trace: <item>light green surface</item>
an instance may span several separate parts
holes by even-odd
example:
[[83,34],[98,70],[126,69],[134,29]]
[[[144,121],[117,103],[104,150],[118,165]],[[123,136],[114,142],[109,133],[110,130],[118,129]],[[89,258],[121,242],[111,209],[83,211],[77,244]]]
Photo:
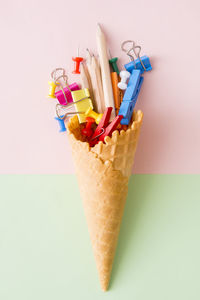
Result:
[[200,300],[199,278],[200,274],[200,245],[199,238],[200,216],[200,175],[138,175],[132,176],[129,187],[129,192],[114,264],[110,289],[107,293],[101,292],[82,207],[74,175],[18,175],[6,176],[2,175],[0,191],[0,300],[90,300],[109,299],[161,300]]

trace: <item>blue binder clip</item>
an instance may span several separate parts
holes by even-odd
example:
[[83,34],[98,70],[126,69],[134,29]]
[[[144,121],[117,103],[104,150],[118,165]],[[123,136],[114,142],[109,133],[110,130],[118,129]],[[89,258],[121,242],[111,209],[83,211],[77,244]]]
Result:
[[133,70],[129,80],[127,88],[125,93],[119,110],[118,115],[123,115],[123,118],[120,123],[123,125],[128,125],[130,122],[133,112],[139,93],[144,79],[141,75],[141,71],[139,70]]
[[59,117],[63,117],[63,119],[61,119],[57,117],[55,117],[55,120],[57,120],[59,124],[60,128],[59,132],[63,132],[67,130],[66,129],[64,121],[64,115],[63,115]]
[[140,70],[142,75],[145,72],[143,71],[148,71],[152,70],[152,66],[151,66],[149,57],[148,57],[145,55],[141,57],[139,57],[135,60],[130,62],[130,63],[125,64],[124,66],[127,71],[131,73],[134,69]]
[[[127,71],[131,73],[134,69],[141,70],[142,75],[145,72],[143,71],[148,71],[152,70],[152,66],[151,66],[149,57],[148,57],[145,55],[141,57],[140,58],[141,46],[135,45],[135,42],[130,40],[126,40],[128,41],[124,41],[121,46],[122,51],[123,51],[128,55],[131,60],[131,62],[127,64],[124,65]],[[125,47],[126,44],[130,43],[129,44],[131,43],[131,45],[128,50]],[[134,57],[131,53],[133,52],[134,56],[135,54],[136,60]]]

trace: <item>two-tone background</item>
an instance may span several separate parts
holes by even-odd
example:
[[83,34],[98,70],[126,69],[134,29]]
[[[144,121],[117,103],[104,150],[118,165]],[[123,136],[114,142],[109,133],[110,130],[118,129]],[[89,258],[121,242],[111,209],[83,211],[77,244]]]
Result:
[[[0,299],[5,300],[103,299],[172,300],[198,300],[200,296],[199,280],[200,270],[199,252],[200,200],[200,88],[199,80],[200,60],[200,6],[198,0],[140,1],[91,1],[14,0],[0,2],[0,28],[1,36],[0,59],[1,106],[0,131]],[[80,79],[71,74],[73,67],[71,57],[76,55],[78,46],[80,55],[84,56],[87,47],[96,54],[96,43],[95,34],[97,21],[101,23],[107,35],[110,50],[113,56],[118,56],[120,69],[129,59],[119,47],[124,40],[132,39],[142,46],[142,54],[148,55],[151,59],[153,70],[146,74],[137,105],[144,113],[144,120],[133,170],[134,175],[130,179],[129,192],[120,234],[111,282],[110,291],[105,294],[101,292],[73,167],[71,154],[66,135],[59,133],[58,125],[54,119],[55,113],[55,100],[45,98],[48,92],[48,81],[53,67],[65,67],[71,83]]]

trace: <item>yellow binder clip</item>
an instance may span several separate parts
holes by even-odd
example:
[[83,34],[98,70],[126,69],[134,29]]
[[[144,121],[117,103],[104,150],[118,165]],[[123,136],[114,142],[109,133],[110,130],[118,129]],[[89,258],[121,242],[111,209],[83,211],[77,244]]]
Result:
[[[61,120],[66,118],[71,115],[77,114],[78,116],[79,122],[82,123],[86,122],[86,111],[90,108],[92,111],[93,107],[92,102],[90,98],[89,90],[87,88],[81,90],[71,91],[72,97],[74,102],[67,104],[69,105],[65,105],[57,104],[56,107],[56,113],[58,118],[61,119]],[[75,108],[76,112],[70,110],[73,105],[75,106]]]
[[91,100],[90,98],[90,94],[88,89],[86,88],[84,89],[73,91],[71,92],[74,103],[75,108],[78,115],[79,122],[82,123],[86,122],[86,115],[81,113],[80,115],[78,112],[83,112],[85,113],[89,108],[93,109],[93,105]]

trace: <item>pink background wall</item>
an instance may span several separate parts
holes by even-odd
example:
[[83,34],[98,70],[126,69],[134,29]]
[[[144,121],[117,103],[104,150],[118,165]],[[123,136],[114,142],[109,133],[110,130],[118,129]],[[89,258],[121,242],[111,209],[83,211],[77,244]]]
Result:
[[176,1],[145,0],[137,1],[111,1],[105,0],[67,1],[62,0],[30,1],[23,0],[19,1],[1,1],[0,8],[1,53],[0,57],[1,107],[0,130],[1,141],[0,156],[0,173],[73,173],[73,168],[70,151],[66,135],[58,132],[58,126],[54,118],[54,100],[44,98],[48,92],[48,85],[49,75],[54,67],[65,67],[71,78],[71,82],[80,79],[74,75],[70,75],[73,65],[71,59],[80,44],[80,54],[84,55],[86,46],[96,53],[96,43],[95,34],[97,21],[103,24],[112,54],[120,57],[120,66],[127,61],[127,57],[120,49],[121,42],[127,39],[132,39],[142,46],[142,53],[150,56],[154,71],[145,74],[145,78],[137,106],[144,111],[145,117],[133,172],[140,173],[199,173],[200,167],[200,116],[200,84],[199,80],[200,58],[200,5],[198,0]]

